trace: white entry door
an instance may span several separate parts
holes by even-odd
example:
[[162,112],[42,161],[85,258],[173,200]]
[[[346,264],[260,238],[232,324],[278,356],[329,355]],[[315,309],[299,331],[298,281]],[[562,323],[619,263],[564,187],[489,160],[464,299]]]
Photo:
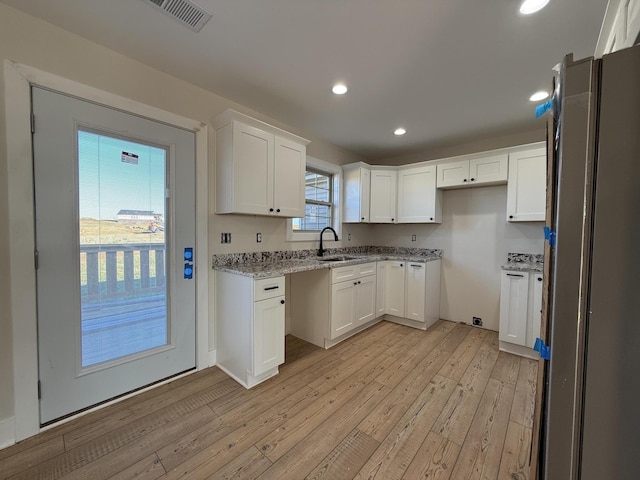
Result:
[[41,425],[47,423],[195,367],[195,282],[193,271],[195,232],[195,140],[194,133],[40,88],[32,88],[35,131],[33,135],[34,161],[39,371]]

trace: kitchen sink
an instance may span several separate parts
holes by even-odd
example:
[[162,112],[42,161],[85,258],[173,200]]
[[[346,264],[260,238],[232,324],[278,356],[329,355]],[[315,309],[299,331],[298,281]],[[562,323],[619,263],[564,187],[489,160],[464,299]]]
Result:
[[355,260],[359,258],[354,256],[341,255],[339,256],[317,257],[318,262],[319,261],[328,262],[342,262],[350,260]]

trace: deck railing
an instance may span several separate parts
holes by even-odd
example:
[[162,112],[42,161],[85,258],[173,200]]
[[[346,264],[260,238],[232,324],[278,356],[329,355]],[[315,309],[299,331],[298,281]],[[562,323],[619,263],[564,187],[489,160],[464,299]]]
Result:
[[81,292],[83,300],[96,299],[132,297],[142,294],[164,291],[166,279],[165,268],[165,244],[86,244],[80,246],[81,280]]

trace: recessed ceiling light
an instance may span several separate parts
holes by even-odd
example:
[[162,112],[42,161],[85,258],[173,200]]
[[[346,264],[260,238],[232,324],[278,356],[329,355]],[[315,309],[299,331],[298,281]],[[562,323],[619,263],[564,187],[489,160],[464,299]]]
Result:
[[549,96],[548,92],[544,91],[539,91],[531,95],[531,96],[529,100],[533,102],[535,102],[540,101],[545,99]]
[[524,0],[520,7],[520,13],[526,15],[532,14],[540,10],[546,6],[549,2],[549,0]]
[[400,136],[406,134],[406,129],[401,127],[398,127],[394,132],[395,135]]
[[342,83],[336,83],[332,88],[332,92],[337,95],[341,95],[345,94],[348,90],[347,86]]

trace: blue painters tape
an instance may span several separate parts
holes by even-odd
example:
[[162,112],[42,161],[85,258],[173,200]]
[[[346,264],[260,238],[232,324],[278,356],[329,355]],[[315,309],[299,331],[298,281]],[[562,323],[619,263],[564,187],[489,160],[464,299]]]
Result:
[[536,106],[535,111],[535,118],[539,118],[552,108],[553,104],[553,99],[549,100],[543,104]]
[[545,345],[544,341],[540,338],[536,338],[536,340],[533,349],[539,353],[541,358],[545,360],[549,360],[550,358],[550,346]]
[[545,226],[544,229],[544,237],[549,243],[549,244],[552,248],[555,247],[556,239],[556,233],[550,229],[550,227]]

